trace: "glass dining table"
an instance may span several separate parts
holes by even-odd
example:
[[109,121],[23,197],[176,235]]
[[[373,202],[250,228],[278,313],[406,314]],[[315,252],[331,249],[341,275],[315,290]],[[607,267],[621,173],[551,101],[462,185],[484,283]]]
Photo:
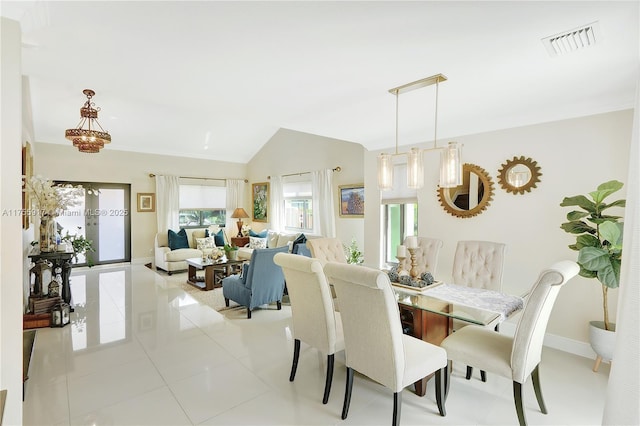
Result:
[[[504,320],[522,308],[524,304],[523,298],[493,291],[449,284],[441,284],[432,288],[411,290],[394,284],[392,285],[399,308],[400,318],[404,333],[436,345],[440,344],[452,331],[452,324],[454,319],[468,323],[483,326],[494,325]],[[423,396],[426,391],[427,377],[415,383],[416,394]]]

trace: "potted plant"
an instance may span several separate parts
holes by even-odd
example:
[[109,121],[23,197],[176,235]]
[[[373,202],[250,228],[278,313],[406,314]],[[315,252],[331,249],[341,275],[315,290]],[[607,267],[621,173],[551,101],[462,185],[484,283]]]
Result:
[[584,195],[578,195],[564,198],[560,206],[565,207],[579,207],[581,210],[572,210],[567,215],[568,222],[562,223],[561,228],[567,232],[576,235],[576,244],[568,245],[570,249],[578,251],[578,258],[577,262],[580,266],[580,275],[587,278],[597,278],[602,287],[603,303],[603,321],[590,321],[590,338],[592,347],[598,355],[594,368],[596,372],[601,359],[611,360],[615,335],[615,324],[610,322],[608,306],[608,289],[619,287],[622,246],[623,224],[620,216],[605,215],[604,211],[614,207],[625,207],[626,202],[623,198],[606,204],[605,199],[622,188],[624,183],[613,180],[599,185],[595,191],[589,192],[588,197]]
[[[93,247],[93,241],[87,239],[82,235],[74,234],[70,235],[67,229],[65,236],[61,237],[61,241],[68,243],[72,248],[74,254],[73,255],[74,262],[77,262],[78,255],[84,254],[86,259],[87,266],[92,267],[93,265],[92,257],[88,253],[96,251]],[[79,226],[78,229],[82,229]]]
[[364,260],[363,254],[359,249],[355,238],[353,238],[349,247],[345,247],[346,257],[347,263],[352,264],[362,264]]
[[224,246],[224,250],[228,260],[237,260],[237,254],[238,248],[235,244],[231,244],[227,243]]

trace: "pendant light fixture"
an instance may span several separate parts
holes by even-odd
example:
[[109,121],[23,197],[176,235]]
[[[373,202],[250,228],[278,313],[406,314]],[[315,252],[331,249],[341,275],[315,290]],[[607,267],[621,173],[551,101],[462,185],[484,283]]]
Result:
[[95,104],[91,101],[95,93],[92,89],[85,89],[83,92],[87,98],[87,100],[80,110],[81,118],[76,128],[65,130],[65,137],[73,142],[73,146],[77,147],[80,152],[91,153],[97,153],[107,144],[111,142],[111,137],[108,132],[104,131],[100,125],[97,119],[100,108],[94,108]]
[[[424,183],[424,174],[423,153],[429,151],[441,151],[440,166],[440,187],[448,188],[461,185],[462,179],[461,145],[455,142],[450,142],[444,147],[437,147],[438,94],[439,83],[448,80],[441,73],[388,90],[396,96],[396,107],[395,154],[381,153],[378,157],[378,185],[380,190],[390,190],[393,186],[393,157],[405,154],[407,162],[407,187],[414,189],[420,189]],[[405,153],[398,153],[398,116],[399,94],[432,85],[436,84],[434,131],[434,137],[433,148],[422,149],[414,147]]]

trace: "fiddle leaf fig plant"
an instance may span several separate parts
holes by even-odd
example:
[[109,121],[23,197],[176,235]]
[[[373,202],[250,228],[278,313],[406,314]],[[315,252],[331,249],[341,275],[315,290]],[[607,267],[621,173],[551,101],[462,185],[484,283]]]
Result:
[[582,210],[573,210],[567,214],[568,222],[562,223],[561,228],[569,233],[577,235],[575,244],[568,245],[570,249],[578,251],[578,257],[577,262],[580,266],[580,275],[587,278],[597,278],[602,286],[604,319],[605,329],[610,330],[607,293],[609,288],[615,288],[619,287],[622,246],[623,224],[620,216],[606,215],[602,212],[613,207],[625,207],[626,200],[620,199],[608,204],[604,202],[608,196],[620,190],[623,186],[622,182],[614,180],[599,185],[595,191],[589,192],[588,196],[580,195],[564,198],[560,206],[565,207],[578,207]]

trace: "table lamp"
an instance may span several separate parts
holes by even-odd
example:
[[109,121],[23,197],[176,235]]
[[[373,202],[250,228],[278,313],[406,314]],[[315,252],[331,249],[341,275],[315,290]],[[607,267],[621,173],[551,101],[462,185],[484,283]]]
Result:
[[238,219],[237,223],[238,231],[238,237],[242,237],[242,229],[243,223],[242,219],[244,218],[248,218],[249,216],[243,208],[236,208],[233,213],[232,212],[231,218],[236,218]]

